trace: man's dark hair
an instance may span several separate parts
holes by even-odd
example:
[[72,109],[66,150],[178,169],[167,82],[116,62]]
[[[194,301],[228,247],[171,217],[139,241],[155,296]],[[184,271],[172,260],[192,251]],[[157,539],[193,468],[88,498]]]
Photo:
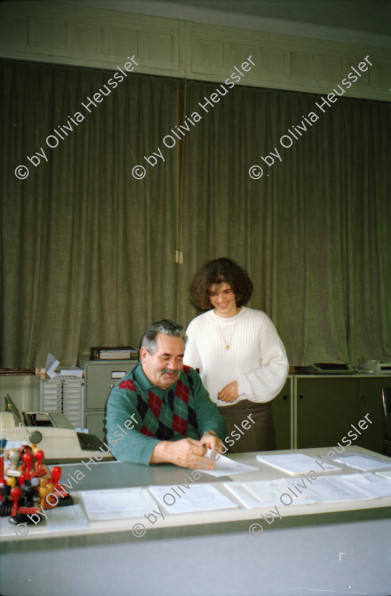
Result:
[[164,319],[160,321],[153,323],[145,332],[142,338],[140,347],[145,348],[150,355],[154,354],[157,348],[157,343],[156,338],[159,333],[172,337],[178,337],[182,339],[185,345],[186,344],[187,338],[184,328],[174,321],[168,319]]
[[241,306],[246,305],[252,294],[253,290],[253,285],[251,280],[246,271],[233,261],[227,258],[219,258],[205,264],[196,274],[190,288],[190,295],[192,302],[202,310],[208,310],[213,308],[211,304],[209,294],[211,286],[215,284],[219,285],[224,282],[229,284],[236,297],[237,306]]

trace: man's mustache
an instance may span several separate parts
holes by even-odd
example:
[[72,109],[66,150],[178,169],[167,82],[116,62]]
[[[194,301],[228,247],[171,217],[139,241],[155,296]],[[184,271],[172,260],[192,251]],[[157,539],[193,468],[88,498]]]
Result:
[[176,369],[172,369],[164,368],[161,372],[161,374],[168,374],[179,375],[181,371],[182,370]]

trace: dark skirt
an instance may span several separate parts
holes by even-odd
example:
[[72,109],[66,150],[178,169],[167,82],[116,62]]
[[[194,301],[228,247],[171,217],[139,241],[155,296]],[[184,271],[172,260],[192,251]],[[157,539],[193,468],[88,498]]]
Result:
[[251,414],[250,423],[252,418],[255,422],[248,430],[245,430],[243,435],[236,441],[234,446],[228,446],[228,453],[237,453],[257,451],[268,451],[276,449],[275,436],[272,409],[271,403],[257,403],[246,400],[242,400],[237,404],[217,408],[225,420],[227,425],[227,432],[226,437],[230,436],[232,431],[237,433],[234,424],[241,428],[241,422]]

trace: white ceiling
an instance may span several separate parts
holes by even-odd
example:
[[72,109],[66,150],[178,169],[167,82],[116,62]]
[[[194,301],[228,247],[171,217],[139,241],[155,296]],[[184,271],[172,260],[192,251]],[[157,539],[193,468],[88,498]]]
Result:
[[57,2],[87,6],[171,18],[264,31],[354,43],[373,45],[383,47],[391,47],[391,0],[169,0],[92,0],[47,0],[51,2]]
[[391,0],[171,0],[172,3],[187,6],[191,5],[208,9],[213,9],[246,15],[301,22],[336,27],[350,28],[368,32],[387,35],[391,35]]

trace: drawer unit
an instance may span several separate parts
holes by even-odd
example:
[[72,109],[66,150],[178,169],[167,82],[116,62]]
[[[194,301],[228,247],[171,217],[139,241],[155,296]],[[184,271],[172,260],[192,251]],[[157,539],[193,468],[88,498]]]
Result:
[[86,428],[92,433],[102,440],[104,440],[104,418],[107,399],[112,388],[117,382],[138,364],[138,360],[111,360],[107,361],[98,360],[94,361],[88,361],[84,362],[85,390],[86,395],[85,402],[85,412],[84,423]]

